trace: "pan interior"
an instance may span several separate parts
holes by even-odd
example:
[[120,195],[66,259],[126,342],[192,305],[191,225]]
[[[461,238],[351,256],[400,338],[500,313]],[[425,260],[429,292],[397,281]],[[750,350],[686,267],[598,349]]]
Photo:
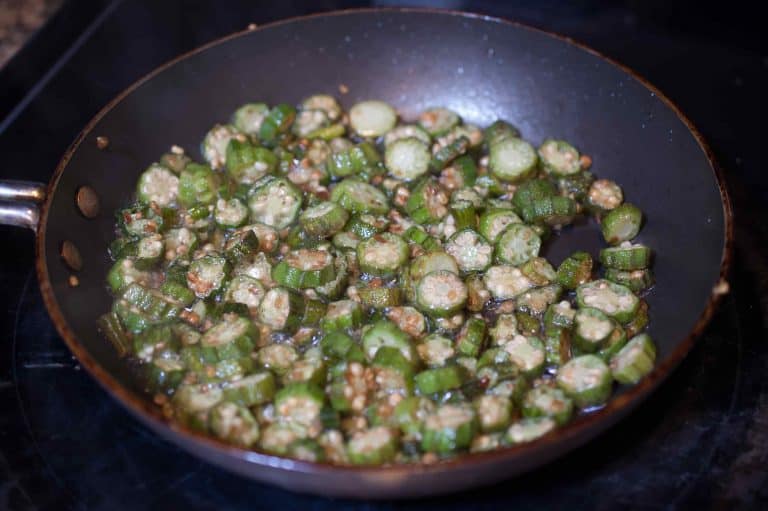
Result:
[[[500,117],[518,126],[525,138],[537,144],[549,136],[568,140],[592,157],[596,175],[616,180],[624,189],[627,199],[643,208],[647,221],[638,240],[655,248],[656,287],[648,297],[651,313],[650,333],[657,343],[660,361],[668,357],[688,334],[703,311],[719,273],[724,244],[724,214],[717,182],[705,153],[682,120],[661,99],[635,79],[599,57],[544,33],[484,18],[422,12],[358,12],[274,25],[235,37],[179,61],[147,80],[105,112],[85,135],[62,174],[48,212],[45,230],[45,257],[54,297],[79,343],[103,369],[111,373],[125,386],[132,387],[130,372],[96,330],[96,320],[112,303],[103,283],[110,264],[106,249],[113,236],[113,211],[129,202],[139,173],[175,143],[198,159],[200,139],[215,122],[226,122],[238,105],[250,101],[296,103],[309,94],[323,92],[336,95],[346,109],[360,99],[382,99],[397,107],[406,119],[428,106],[445,106],[458,112],[468,121],[484,125]],[[578,248],[595,252],[601,244],[595,225],[569,231],[551,245],[549,253],[556,261]],[[76,289],[66,284],[70,274],[58,257],[58,244],[67,238],[79,248],[84,264]],[[101,214],[90,221],[79,215],[74,200],[77,187],[88,184],[96,190],[101,201]],[[111,141],[106,151],[97,149],[95,137],[106,136]],[[349,92],[339,94],[342,83]]]

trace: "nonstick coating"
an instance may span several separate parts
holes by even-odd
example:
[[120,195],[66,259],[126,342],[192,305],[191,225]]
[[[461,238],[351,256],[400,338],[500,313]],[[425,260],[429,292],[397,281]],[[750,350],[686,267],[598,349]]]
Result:
[[[44,297],[58,330],[85,368],[136,416],[167,439],[212,462],[246,476],[299,491],[366,498],[403,497],[444,493],[498,481],[542,464],[589,440],[622,417],[663,380],[690,348],[718,299],[710,293],[729,263],[730,209],[704,145],[689,125],[660,93],[606,59],[556,36],[500,20],[447,12],[370,10],[301,18],[230,37],[166,66],[113,102],[89,125],[64,158],[51,185],[38,237],[38,271]],[[317,91],[335,94],[347,109],[358,100],[377,98],[395,105],[406,118],[429,106],[445,106],[458,112],[465,120],[483,125],[502,117],[518,126],[526,138],[538,144],[548,135],[569,140],[594,159],[594,173],[621,183],[628,200],[641,206],[647,218],[639,240],[655,248],[656,289],[648,296],[652,320],[650,331],[658,347],[658,368],[642,384],[620,395],[604,408],[533,444],[486,454],[465,456],[446,463],[382,468],[346,468],[292,461],[235,449],[165,423],[155,407],[134,388],[125,365],[96,330],[96,318],[111,306],[103,281],[110,264],[106,248],[113,236],[113,211],[129,202],[139,173],[175,143],[199,158],[199,142],[213,123],[225,122],[237,106],[248,101],[295,103]],[[546,255],[558,261],[573,250],[589,249],[594,255],[602,243],[595,225],[569,230],[549,245]],[[68,238],[80,249],[84,264],[76,289],[66,284],[70,274],[59,258],[59,244]],[[74,199],[78,186],[93,186],[101,200],[101,215],[90,221],[78,213]],[[96,148],[97,135],[111,140],[107,151]],[[339,84],[347,85],[349,93],[339,95]]]

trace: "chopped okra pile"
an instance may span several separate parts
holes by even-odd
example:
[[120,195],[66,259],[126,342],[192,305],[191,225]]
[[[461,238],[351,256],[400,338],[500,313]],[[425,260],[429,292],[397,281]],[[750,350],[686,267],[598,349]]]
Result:
[[[641,295],[652,286],[651,249],[633,242],[642,224],[642,212],[624,199],[620,185],[590,173],[591,160],[567,142],[548,138],[535,148],[514,126],[500,119],[482,130],[446,108],[431,108],[407,123],[384,101],[362,101],[345,113],[333,97],[315,94],[298,105],[251,103],[238,108],[229,124],[216,124],[204,137],[198,162],[176,145],[140,176],[133,205],[116,213],[116,238],[109,248],[114,264],[106,279],[115,298],[111,311],[100,318],[100,328],[120,353],[130,359],[140,381],[170,418],[240,447],[306,460],[367,465],[435,461],[464,452],[485,451],[533,440],[606,403],[615,387],[635,384],[654,368],[655,346],[645,332],[649,310]],[[575,252],[555,267],[539,254],[562,227],[590,216],[597,220],[607,245],[599,254],[598,265],[586,251]]]

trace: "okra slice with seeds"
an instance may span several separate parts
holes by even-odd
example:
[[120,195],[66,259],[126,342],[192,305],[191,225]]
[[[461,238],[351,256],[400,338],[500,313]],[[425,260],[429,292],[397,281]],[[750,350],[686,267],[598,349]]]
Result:
[[363,430],[356,433],[352,436],[347,445],[347,455],[350,462],[354,464],[363,465],[379,465],[393,461],[397,453],[398,445],[398,439],[393,430],[384,426],[379,426],[372,428]]
[[203,352],[203,356],[211,360],[224,360],[250,356],[259,340],[259,332],[250,320],[241,317],[230,315],[225,315],[220,322],[213,326],[204,333],[200,341],[200,345]]
[[305,299],[300,295],[285,288],[277,287],[267,291],[259,307],[259,317],[264,324],[276,330],[292,332],[299,328],[306,309]]
[[587,193],[587,203],[589,207],[600,213],[604,213],[614,209],[623,203],[623,193],[621,189],[615,182],[608,179],[598,179],[591,183]]
[[612,384],[611,371],[602,359],[595,355],[582,355],[572,359],[560,368],[556,377],[557,384],[573,401],[580,408],[587,408],[600,405],[606,402],[610,395]]
[[572,254],[564,260],[557,269],[556,278],[557,282],[566,289],[572,290],[589,281],[591,278],[593,263],[592,257],[586,252],[579,251]]
[[214,168],[218,169],[224,166],[226,159],[226,151],[229,143],[234,137],[242,136],[234,126],[227,124],[223,125],[217,124],[207,133],[202,143],[201,150],[206,161]]
[[274,377],[272,373],[268,371],[262,371],[244,377],[236,381],[230,382],[225,385],[222,390],[222,399],[242,406],[249,407],[265,403],[271,402],[276,390],[276,385]]
[[299,221],[304,230],[312,236],[323,238],[330,236],[342,230],[346,224],[349,218],[347,211],[337,204],[329,201],[325,201],[304,210],[299,217]]
[[319,418],[325,398],[323,390],[314,384],[307,382],[297,382],[286,385],[276,393],[274,401],[276,414],[284,423],[302,428],[309,428],[315,425]]
[[420,140],[414,137],[409,138],[401,138],[387,145],[385,153],[385,164],[391,176],[406,181],[411,181],[427,173],[429,169],[431,156],[428,147]]
[[651,257],[651,251],[647,246],[640,244],[633,244],[629,242],[625,242],[617,246],[600,250],[600,262],[605,268],[628,271],[645,269],[649,266]]
[[390,233],[380,233],[358,244],[356,251],[360,270],[373,276],[386,277],[394,276],[399,268],[408,261],[409,251],[407,243],[398,236]]
[[454,112],[446,108],[437,107],[428,109],[421,113],[418,118],[419,125],[432,136],[440,136],[446,133],[460,123],[460,117]]
[[572,339],[574,345],[580,350],[585,353],[593,353],[599,350],[615,329],[615,323],[604,313],[598,309],[590,307],[584,307],[576,311],[574,319],[574,335]]
[[559,300],[562,294],[562,287],[558,284],[552,284],[528,290],[516,298],[515,307],[517,311],[529,314],[535,317],[539,317],[543,315],[549,306]]
[[158,234],[154,234],[145,237],[139,240],[136,245],[136,255],[134,261],[135,268],[139,270],[149,270],[156,266],[163,257],[164,253],[164,240],[162,235]]
[[259,137],[264,143],[273,144],[276,139],[282,134],[288,132],[295,119],[296,113],[296,109],[290,105],[284,103],[273,106],[262,121],[259,130]]
[[232,119],[232,123],[237,130],[250,135],[258,135],[261,124],[266,116],[269,112],[269,107],[264,103],[247,103],[238,108],[234,113]]
[[214,218],[216,222],[220,227],[227,228],[239,227],[246,223],[249,215],[249,211],[245,204],[237,198],[233,198],[228,200],[220,199],[216,202],[214,212]]
[[520,267],[521,271],[531,282],[537,286],[544,286],[549,284],[556,280],[557,275],[556,272],[550,263],[545,259],[541,257],[534,257],[530,259]]
[[454,273],[444,270],[440,270],[426,274],[416,285],[416,295],[418,308],[428,315],[437,318],[450,316],[461,310],[466,303],[468,296],[467,288],[463,281]]
[[468,405],[447,404],[438,407],[436,411],[425,417],[422,428],[421,449],[427,452],[435,452],[441,454],[445,454],[469,447],[478,428],[476,415],[472,407]]
[[557,427],[557,423],[550,417],[537,417],[535,418],[525,418],[511,425],[507,430],[505,434],[505,440],[512,445],[531,442],[551,432]]
[[247,306],[251,311],[258,311],[258,307],[263,299],[266,292],[264,286],[256,279],[246,275],[237,275],[230,280],[227,286],[224,296],[224,302],[241,303]]
[[288,457],[304,461],[317,462],[325,461],[325,450],[320,446],[318,442],[312,439],[306,438],[293,441],[288,447],[286,453]]
[[411,263],[410,268],[410,278],[418,283],[426,274],[438,271],[447,271],[455,274],[459,274],[459,269],[455,259],[449,255],[442,251],[436,251],[416,257]]
[[389,131],[395,126],[397,119],[397,114],[393,108],[385,102],[376,100],[370,100],[357,103],[350,108],[349,115],[349,121],[351,126],[355,132],[364,137],[377,137],[383,135]]
[[499,395],[482,395],[475,399],[473,403],[478,420],[480,430],[485,433],[500,431],[506,428],[511,421],[512,409],[512,403],[508,397]]
[[385,320],[380,320],[369,326],[363,328],[361,339],[362,346],[368,360],[373,360],[379,348],[383,346],[393,347],[399,349],[405,358],[412,362],[416,361],[416,354],[409,335],[402,331],[392,322]]
[[633,337],[644,330],[647,326],[649,322],[648,304],[645,300],[641,299],[636,313],[630,321],[623,325],[628,337]]
[[362,350],[356,341],[346,333],[337,330],[326,334],[320,341],[320,346],[322,351],[325,356],[340,360],[361,362],[366,358]]
[[332,189],[330,199],[351,213],[359,213],[386,214],[389,210],[390,206],[386,195],[377,188],[356,178],[347,178],[340,182]]
[[427,223],[425,224],[435,223],[441,220],[448,212],[449,197],[436,179],[431,177],[427,177],[418,182],[409,197],[405,205],[405,210],[411,217],[413,221],[419,224]]
[[602,348],[598,351],[597,355],[601,357],[604,361],[609,362],[613,356],[621,350],[627,343],[628,335],[627,337],[626,330],[620,325],[614,323],[614,329],[608,338],[603,344]]
[[576,290],[578,307],[592,307],[598,309],[623,324],[629,322],[636,315],[639,305],[639,299],[629,288],[609,281],[604,279],[600,279],[580,285]]
[[454,140],[440,147],[433,153],[430,165],[434,170],[439,171],[443,169],[454,160],[466,153],[470,146],[469,138],[461,136]]
[[521,270],[511,265],[497,265],[489,268],[484,275],[484,281],[488,290],[495,299],[500,300],[507,300],[512,299],[532,288],[535,285],[523,274]]
[[483,349],[486,335],[486,324],[484,320],[476,317],[472,317],[466,320],[466,321],[457,335],[455,341],[456,352],[463,355],[471,357],[477,357]]
[[639,232],[642,223],[643,215],[640,209],[629,203],[625,203],[612,210],[602,219],[601,226],[601,230],[605,241],[611,245],[616,245],[625,241],[629,241],[636,237]]
[[538,152],[545,170],[552,174],[560,176],[576,174],[581,171],[580,155],[578,151],[571,145],[567,142],[560,140],[546,139],[539,148]]
[[287,454],[289,448],[293,443],[301,438],[300,432],[295,428],[287,424],[276,422],[267,426],[261,433],[259,443],[259,447],[263,450],[268,453],[282,456]]
[[504,120],[497,120],[485,129],[483,134],[485,143],[488,147],[494,145],[504,139],[509,138],[519,138],[520,134],[519,130]]
[[318,109],[302,109],[296,116],[292,125],[292,133],[299,137],[307,137],[311,134],[316,132],[322,129],[328,125],[330,121],[326,112]]
[[444,366],[447,360],[451,358],[456,354],[453,346],[453,342],[448,338],[439,334],[431,334],[423,339],[420,344],[416,347],[417,352],[423,363],[429,367],[437,367]]
[[302,289],[318,287],[325,284],[334,279],[335,275],[334,256],[326,250],[300,249],[288,253],[280,262],[275,265],[272,271],[272,278],[279,284],[292,289]]
[[502,209],[495,208],[488,209],[480,216],[478,227],[479,231],[489,242],[494,243],[498,240],[499,236],[506,230],[509,225],[514,224],[522,223],[522,221],[516,213],[511,209]]
[[611,268],[607,268],[604,274],[605,278],[610,281],[627,287],[634,292],[638,293],[648,289],[654,285],[654,278],[650,269],[641,269],[628,271],[615,269]]
[[301,110],[321,110],[325,113],[329,120],[334,121],[338,120],[341,116],[341,108],[337,100],[332,96],[325,94],[315,94],[304,99],[301,104]]
[[389,396],[393,394],[397,394],[404,397],[410,396],[413,392],[413,373],[412,362],[406,358],[396,347],[383,346],[377,350],[371,365],[373,372],[373,378],[378,396]]
[[514,337],[519,334],[517,320],[514,314],[505,313],[498,316],[494,325],[489,331],[489,334],[492,340],[492,344],[495,346],[500,346],[505,344],[510,341]]
[[614,379],[618,382],[624,384],[635,384],[652,371],[654,365],[656,354],[656,349],[652,340],[649,335],[643,333],[634,337],[617,353],[610,360],[610,368]]
[[247,408],[231,402],[221,402],[211,409],[209,416],[210,429],[219,438],[237,446],[248,448],[253,446],[259,440],[260,432],[258,423],[251,413]]
[[386,313],[386,317],[396,325],[402,331],[414,338],[421,338],[427,330],[427,325],[426,320],[423,314],[413,307],[409,306],[390,307]]
[[222,288],[229,273],[230,266],[225,258],[217,255],[207,255],[193,261],[190,265],[186,276],[187,284],[195,293],[200,298],[205,298]]
[[543,324],[545,329],[556,328],[562,328],[569,329],[573,327],[576,312],[571,306],[570,302],[563,300],[564,301],[549,305],[544,315]]
[[228,174],[236,183],[248,185],[255,184],[258,180],[271,173],[277,168],[278,162],[278,158],[273,152],[266,148],[256,146],[247,141],[241,141],[234,139],[229,142],[226,152],[226,165]]
[[282,229],[292,224],[296,219],[302,204],[302,196],[295,186],[285,179],[268,176],[255,184],[249,195],[248,204],[252,221],[268,225],[277,229]]
[[178,202],[183,206],[189,208],[196,205],[209,205],[215,202],[217,196],[218,182],[218,177],[212,170],[210,166],[191,163],[180,173],[178,188]]
[[570,419],[573,412],[573,402],[561,389],[548,385],[542,384],[528,391],[525,396],[522,406],[522,412],[525,417],[550,417],[559,425],[565,425]]
[[536,337],[520,335],[516,335],[510,341],[503,345],[503,349],[508,355],[510,359],[519,369],[525,375],[531,377],[537,376],[542,372],[546,359],[546,354],[543,343]]
[[506,263],[517,266],[521,265],[530,259],[537,256],[541,247],[541,239],[533,229],[524,224],[519,224],[515,223],[508,226],[499,237],[496,243],[495,257],[498,263]]
[[190,427],[200,430],[208,430],[208,418],[210,410],[222,400],[222,390],[215,385],[205,384],[182,384],[176,391],[171,401],[175,416]]
[[535,149],[527,142],[519,138],[509,137],[500,140],[490,146],[489,153],[489,168],[492,175],[504,182],[511,182],[513,183],[521,181],[528,177],[535,171],[538,159]]
[[169,169],[157,163],[153,163],[139,178],[137,190],[137,198],[145,204],[154,203],[158,206],[162,207],[166,207],[175,202],[179,191],[179,178]]
[[354,329],[358,328],[361,324],[363,319],[363,312],[359,304],[352,300],[342,300],[329,303],[327,308],[325,317],[321,320],[321,326],[324,331],[329,332],[337,330]]
[[469,449],[470,453],[485,452],[496,450],[501,447],[504,441],[503,434],[498,432],[496,433],[484,434],[476,435],[473,439]]
[[420,126],[410,124],[412,125],[400,125],[387,132],[384,136],[384,143],[385,147],[388,147],[399,140],[410,138],[414,138],[421,142],[426,146],[429,146],[431,142],[431,136]]
[[464,274],[483,271],[491,265],[493,257],[493,247],[480,235],[472,229],[465,229],[457,232],[451,236],[445,246],[445,251],[455,259],[460,269]]

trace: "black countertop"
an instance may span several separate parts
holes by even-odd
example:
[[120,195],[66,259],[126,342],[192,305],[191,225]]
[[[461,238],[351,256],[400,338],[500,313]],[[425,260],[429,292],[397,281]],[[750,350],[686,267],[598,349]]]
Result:
[[[401,503],[362,503],[301,496],[241,479],[193,458],[156,437],[124,412],[79,367],[55,332],[42,303],[33,269],[32,233],[1,227],[0,284],[4,290],[0,312],[0,492],[0,509],[365,509],[616,508],[766,508],[768,502],[768,353],[765,336],[768,226],[765,206],[768,192],[763,153],[768,83],[768,51],[759,16],[735,4],[726,10],[699,3],[625,2],[560,2],[548,0],[496,5],[489,1],[422,2],[507,17],[570,36],[637,70],[671,97],[702,131],[725,170],[737,206],[737,246],[731,292],[692,353],[654,396],[610,432],[541,470],[492,487],[442,498]],[[46,181],[66,147],[97,110],[128,84],[175,55],[248,25],[320,10],[367,5],[363,3],[329,1],[270,3],[166,0],[159,2],[89,0],[69,3],[0,74],[0,115],[11,114],[0,121],[0,177]]]

